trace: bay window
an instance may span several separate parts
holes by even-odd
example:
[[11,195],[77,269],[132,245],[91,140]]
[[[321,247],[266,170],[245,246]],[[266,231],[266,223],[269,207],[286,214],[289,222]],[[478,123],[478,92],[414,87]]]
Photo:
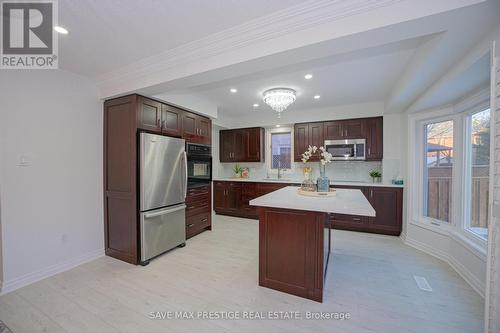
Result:
[[468,103],[412,116],[410,120],[412,154],[409,168],[411,179],[409,208],[411,213],[411,222],[440,233],[451,233],[457,235],[485,249],[488,236],[488,222],[490,214],[491,197],[490,193],[491,183],[491,143],[492,114],[489,109],[489,99],[484,95],[483,102],[472,104]]

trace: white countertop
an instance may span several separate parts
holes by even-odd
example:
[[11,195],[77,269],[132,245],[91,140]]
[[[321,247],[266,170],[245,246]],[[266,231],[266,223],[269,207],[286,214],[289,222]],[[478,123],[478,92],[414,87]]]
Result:
[[280,208],[331,213],[367,216],[375,217],[375,211],[361,191],[357,189],[337,189],[336,196],[324,197],[311,197],[298,194],[298,187],[292,186],[288,186],[272,192],[254,199],[250,201],[250,205],[254,206]]
[[[303,180],[295,179],[281,179],[261,178],[263,179],[255,178],[217,178],[213,181],[229,181],[252,182],[274,183],[297,184],[301,184]],[[385,182],[379,183],[356,181],[330,181],[330,184],[334,186],[336,185],[341,186],[363,186],[388,187],[392,187],[403,188],[405,185],[397,185],[390,183]]]

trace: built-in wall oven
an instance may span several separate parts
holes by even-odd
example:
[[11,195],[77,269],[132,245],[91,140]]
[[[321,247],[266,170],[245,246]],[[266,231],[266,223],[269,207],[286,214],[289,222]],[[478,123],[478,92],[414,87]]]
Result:
[[327,151],[332,154],[334,160],[365,160],[366,158],[365,150],[366,150],[366,139],[347,139],[345,140],[326,140],[324,144]]
[[193,188],[191,187],[201,186],[205,185],[211,181],[212,177],[212,164],[211,147],[210,145],[206,145],[190,143],[186,143],[188,184],[188,187]]

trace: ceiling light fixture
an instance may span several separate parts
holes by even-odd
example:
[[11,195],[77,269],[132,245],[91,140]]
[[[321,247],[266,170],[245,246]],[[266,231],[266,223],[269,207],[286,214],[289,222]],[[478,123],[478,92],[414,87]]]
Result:
[[256,103],[254,104],[253,105],[254,108],[258,108],[259,106],[260,105]]
[[276,125],[277,129],[278,128],[282,125],[277,124],[279,125]]
[[68,30],[60,26],[54,26],[54,30],[59,33],[62,34],[68,34]]
[[231,88],[230,91],[232,93],[236,93],[238,90],[235,88]]
[[312,79],[313,75],[311,74],[307,74],[303,77],[308,80],[311,79]]
[[271,107],[271,108],[278,113],[278,118],[280,118],[281,113],[290,105],[296,100],[296,91],[292,89],[288,88],[275,88],[267,90],[263,93],[263,101]]
[[320,99],[321,96],[320,95],[316,95],[315,94],[314,99]]

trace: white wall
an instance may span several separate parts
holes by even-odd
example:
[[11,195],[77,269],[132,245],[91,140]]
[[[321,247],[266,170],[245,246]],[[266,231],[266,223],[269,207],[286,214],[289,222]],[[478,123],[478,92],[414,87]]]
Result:
[[[0,78],[0,153],[1,214],[3,258],[3,292],[7,292],[97,257],[103,255],[102,139],[103,135],[102,108],[95,85],[82,77],[59,70],[12,71],[2,71]],[[19,165],[23,155],[27,165]]]
[[185,93],[163,93],[165,94],[154,95],[154,97],[159,99],[170,103],[193,111],[202,114],[211,118],[218,118],[218,109],[217,104],[210,101],[197,95]]

